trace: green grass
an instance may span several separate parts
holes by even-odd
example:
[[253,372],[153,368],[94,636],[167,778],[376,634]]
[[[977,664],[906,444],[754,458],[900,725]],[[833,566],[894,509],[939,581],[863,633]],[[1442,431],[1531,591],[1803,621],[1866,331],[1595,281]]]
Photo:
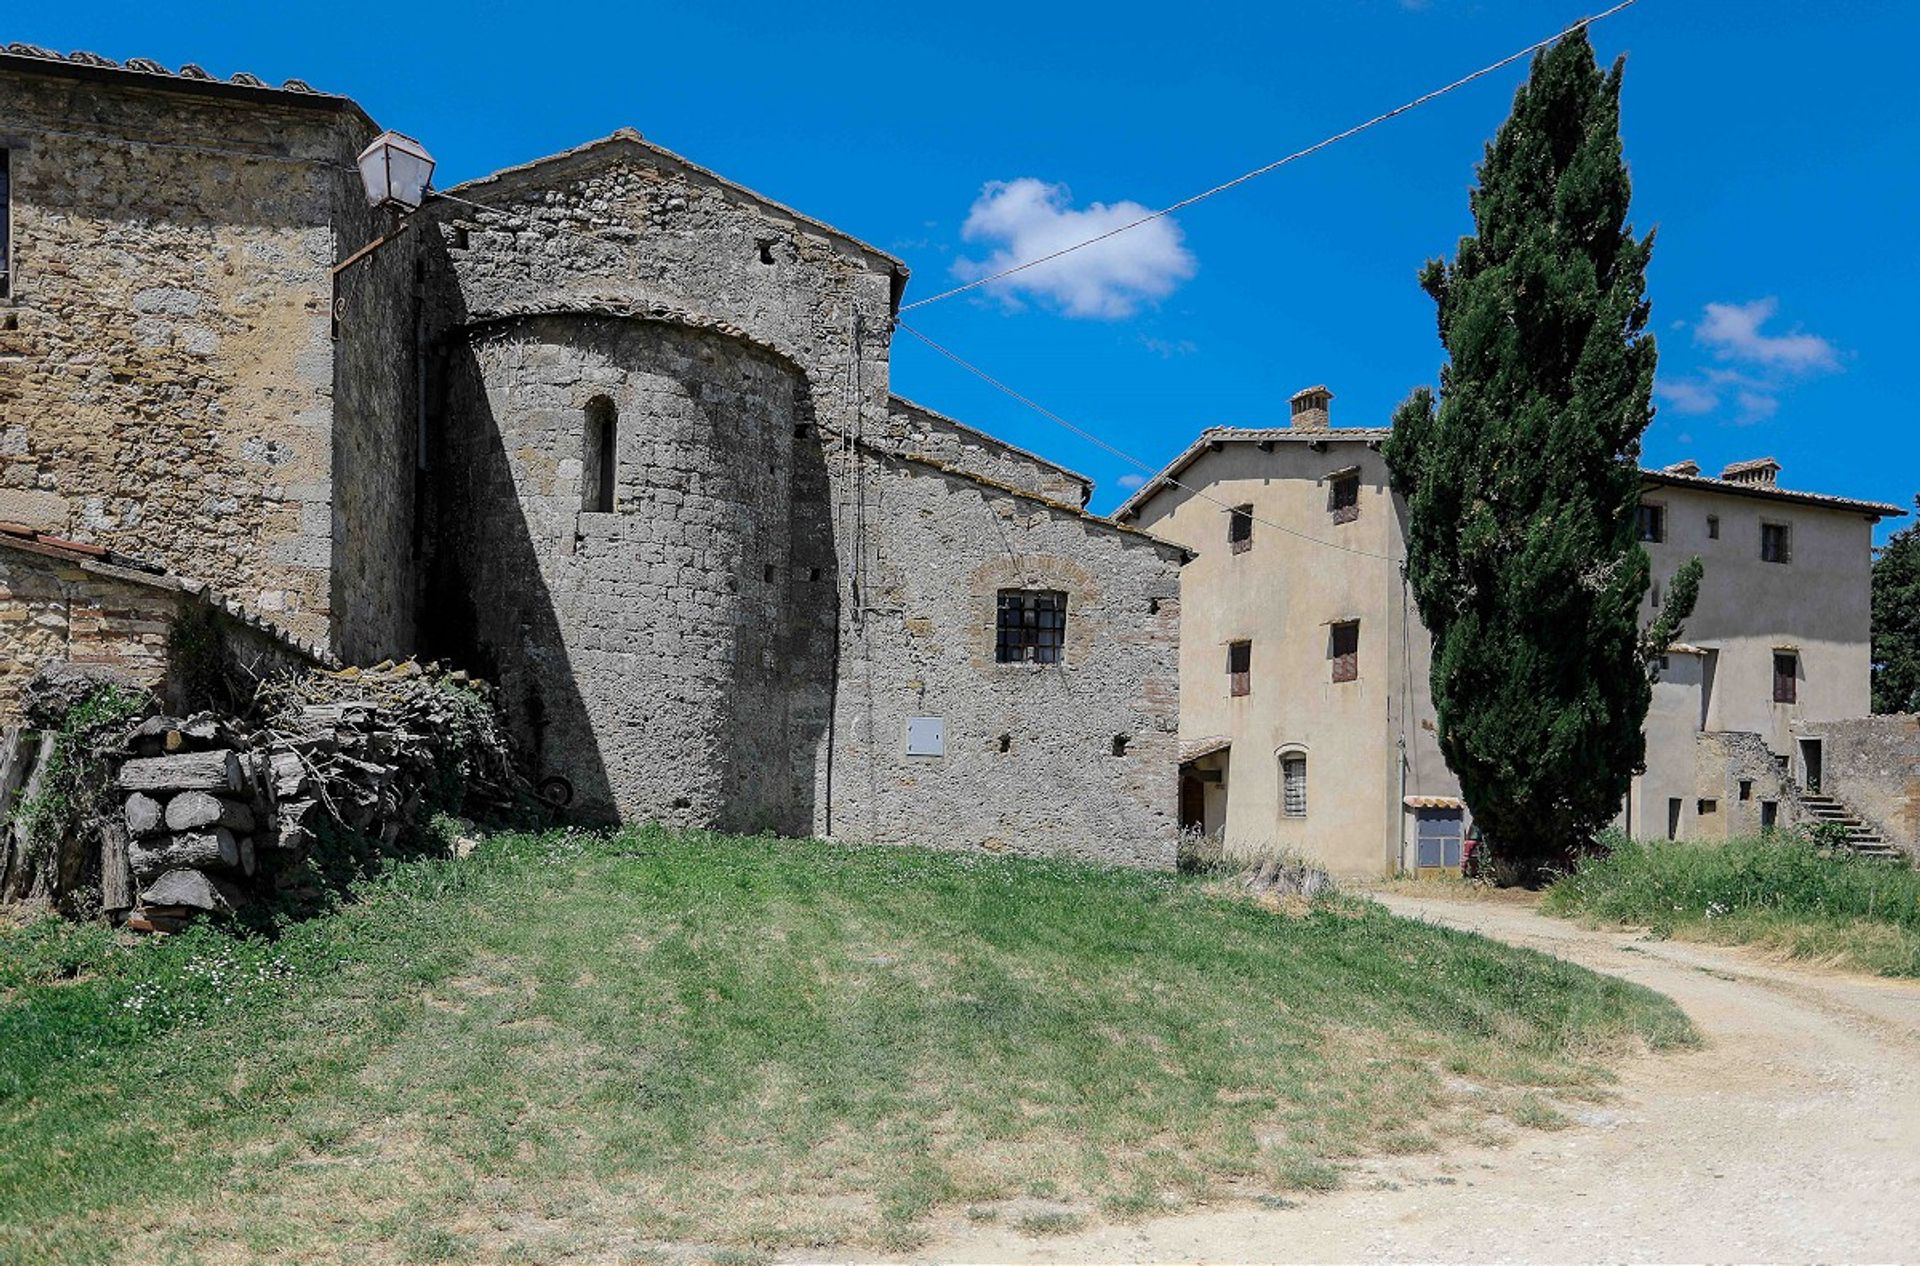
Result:
[[1719,943],[1756,945],[1788,957],[1891,976],[1920,976],[1920,873],[1906,865],[1828,852],[1790,834],[1715,843],[1617,841],[1608,856],[1592,859],[1548,890],[1544,905],[1551,912],[1602,922],[1646,926],[1658,934]]
[[779,1248],[861,1243],[895,1249],[912,1244],[932,1212],[1016,1218],[1031,1199],[1114,1218],[1224,1195],[1332,1187],[1346,1158],[1495,1133],[1516,1096],[1592,1096],[1616,1055],[1693,1040],[1685,1020],[1665,998],[1548,958],[1390,916],[1374,904],[1338,898],[1288,915],[1212,895],[1194,880],[1073,865],[646,830],[609,838],[570,833],[492,837],[466,861],[411,861],[361,886],[357,903],[264,941],[203,930],[130,945],[97,928],[41,923],[0,933],[0,1256],[10,1262],[633,1259],[691,1252],[756,1260]]

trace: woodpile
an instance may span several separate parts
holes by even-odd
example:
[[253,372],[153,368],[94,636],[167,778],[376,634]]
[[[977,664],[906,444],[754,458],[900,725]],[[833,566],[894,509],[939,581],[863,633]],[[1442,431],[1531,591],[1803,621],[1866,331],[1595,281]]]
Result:
[[[317,853],[344,845],[362,859],[388,854],[436,809],[483,817],[503,815],[528,799],[485,685],[465,675],[410,661],[368,669],[314,670],[261,683],[248,716],[149,716],[128,727],[110,768],[112,809],[87,829],[86,855],[98,858],[99,909],[139,931],[173,931],[205,913],[228,913],[280,893],[301,902],[320,897],[330,879]],[[11,738],[0,758],[0,791],[19,787],[35,746],[23,735]]]

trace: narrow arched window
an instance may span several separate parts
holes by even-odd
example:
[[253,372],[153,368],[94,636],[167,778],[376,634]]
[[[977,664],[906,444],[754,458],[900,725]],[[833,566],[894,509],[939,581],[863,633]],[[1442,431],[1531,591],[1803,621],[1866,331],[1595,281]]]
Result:
[[582,509],[591,512],[611,512],[614,508],[617,467],[617,412],[612,400],[605,396],[596,396],[586,404],[582,490]]

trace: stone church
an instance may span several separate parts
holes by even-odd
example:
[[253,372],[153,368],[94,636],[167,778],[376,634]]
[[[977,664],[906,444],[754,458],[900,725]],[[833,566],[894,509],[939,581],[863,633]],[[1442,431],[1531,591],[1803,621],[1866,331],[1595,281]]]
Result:
[[889,343],[908,272],[897,258],[626,132],[444,191],[405,218],[370,210],[353,160],[379,129],[353,101],[308,87],[13,44],[0,63],[0,681],[50,657],[164,661],[163,634],[133,592],[218,593],[220,605],[319,659],[361,663],[410,654],[454,661],[495,681],[536,783],[586,821],[643,821],[1171,865],[1177,828],[1180,546],[1088,513],[1086,478],[893,394]]

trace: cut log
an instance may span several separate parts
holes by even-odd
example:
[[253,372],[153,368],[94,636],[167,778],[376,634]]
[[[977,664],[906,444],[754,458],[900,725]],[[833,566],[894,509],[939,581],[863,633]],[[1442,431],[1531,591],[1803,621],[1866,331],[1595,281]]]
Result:
[[292,751],[277,751],[271,757],[271,767],[275,797],[281,800],[295,799],[307,791],[309,783],[306,767],[300,756]]
[[129,845],[129,860],[134,873],[143,880],[170,869],[191,868],[235,869],[241,864],[238,842],[227,828],[217,828],[211,831],[182,833],[147,842],[136,842]]
[[172,869],[163,874],[140,894],[142,902],[150,906],[180,906],[209,911],[228,911],[243,903],[244,899],[239,890],[232,885],[193,869]]
[[231,749],[128,760],[120,769],[118,786],[127,791],[179,791],[192,790],[237,791],[242,787],[241,766],[236,754]]
[[124,818],[127,829],[134,836],[139,837],[153,834],[161,830],[165,821],[165,813],[160,802],[152,797],[140,792],[136,792],[128,797],[125,805]]
[[189,790],[174,796],[165,807],[165,822],[168,829],[177,832],[219,826],[227,827],[237,831],[251,831],[255,824],[253,812],[247,804],[216,796],[207,791]]
[[100,858],[102,910],[115,913],[133,906],[133,879],[129,857],[129,842],[127,829],[124,825],[109,818],[103,825],[100,834]]
[[312,840],[310,816],[318,803],[309,799],[282,804],[277,819],[277,836],[272,838],[270,843],[263,840],[261,844],[286,852],[297,852],[305,849]]

